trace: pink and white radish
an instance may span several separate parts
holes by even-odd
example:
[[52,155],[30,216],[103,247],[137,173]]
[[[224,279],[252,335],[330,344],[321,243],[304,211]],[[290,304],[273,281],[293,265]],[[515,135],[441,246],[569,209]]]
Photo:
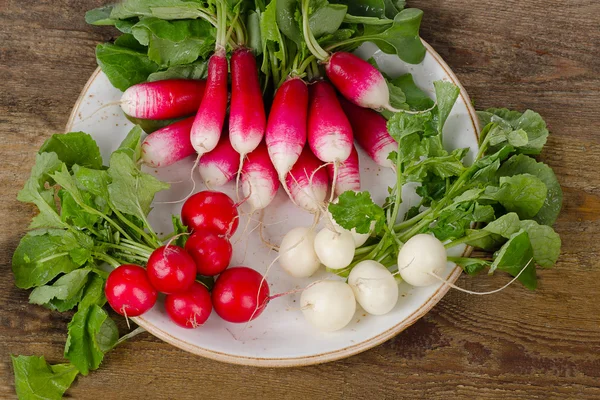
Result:
[[314,250],[320,261],[328,268],[336,270],[346,268],[353,260],[355,253],[355,246],[353,237],[351,233],[344,229],[334,231],[326,227],[321,230],[315,237],[314,242]]
[[223,134],[214,150],[203,155],[198,162],[198,168],[201,176],[208,187],[224,185],[232,179],[238,171],[240,162],[239,154],[233,148],[229,139],[228,135]]
[[279,264],[287,273],[294,277],[300,278],[312,276],[319,268],[321,263],[315,251],[314,242],[316,234],[312,228],[306,227],[296,227],[288,232],[284,237],[279,248]]
[[[349,190],[354,191],[360,191],[361,186],[360,183],[360,174],[358,153],[353,145],[352,150],[349,157],[344,161],[339,164],[337,175],[337,179],[335,180],[334,195],[338,196],[342,193]],[[332,164],[328,164],[327,167],[330,179],[333,183],[335,172],[335,166]]]
[[443,243],[433,236],[426,234],[418,234],[409,239],[401,248],[398,255],[398,269],[402,279],[412,286],[428,286],[444,279],[440,277],[447,267],[447,254]]
[[301,295],[300,304],[303,315],[308,322],[320,331],[329,332],[335,331],[344,328],[352,319],[356,310],[356,302],[352,288],[347,284],[341,281],[324,280],[311,285],[304,290]]
[[240,157],[240,164],[243,164],[243,158],[256,149],[264,137],[266,122],[265,112],[255,57],[250,49],[242,47],[235,50],[231,58],[231,77],[232,89],[229,122],[229,138],[233,147]]
[[208,65],[208,74],[205,92],[201,103],[192,126],[190,138],[193,147],[200,156],[211,151],[217,146],[223,126],[227,109],[228,93],[227,89],[228,71],[228,65],[225,50],[224,48],[217,48],[214,54],[210,57]]
[[398,150],[398,143],[392,138],[387,129],[387,122],[383,116],[373,110],[357,106],[340,97],[340,103],[352,127],[354,137],[361,148],[379,165],[384,167],[393,168],[394,164],[388,157],[390,153]]
[[152,167],[165,167],[195,154],[196,152],[190,141],[190,132],[194,121],[194,117],[190,117],[167,126],[156,131],[145,138],[141,146],[141,159],[143,163]]
[[386,314],[392,310],[396,304],[398,299],[398,285],[394,277],[390,271],[377,261],[371,260],[368,260],[357,263],[352,269],[348,277],[348,283],[352,289],[357,301],[365,311],[373,315],[382,315]]
[[316,213],[320,210],[326,200],[329,183],[327,171],[323,168],[323,164],[313,155],[309,147],[306,146],[298,159],[286,177],[285,183],[289,191],[289,195],[294,203],[309,212]]
[[123,93],[120,103],[124,113],[135,118],[158,120],[177,118],[192,115],[196,113],[201,103],[205,90],[206,82],[201,80],[171,79],[137,84],[130,87]]
[[263,141],[254,151],[247,155],[247,160],[242,167],[241,173],[242,189],[244,197],[251,206],[253,211],[262,209],[266,207],[272,202],[276,195],[280,185],[277,173],[270,160],[267,148]]
[[305,82],[298,78],[290,78],[280,86],[276,93],[269,115],[266,130],[265,138],[270,157],[281,182],[285,182],[286,177],[298,159],[306,143],[307,135],[308,89]]

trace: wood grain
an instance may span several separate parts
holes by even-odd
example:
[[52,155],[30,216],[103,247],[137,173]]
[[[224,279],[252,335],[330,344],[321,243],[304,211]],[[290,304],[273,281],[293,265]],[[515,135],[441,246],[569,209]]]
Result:
[[[277,370],[228,365],[193,356],[148,336],[139,336],[109,353],[101,369],[79,380],[68,393],[76,399],[222,399],[265,398],[396,399],[400,398],[455,399],[600,399],[600,243],[600,61],[600,3],[596,0],[480,0],[415,0],[408,3],[425,11],[422,35],[439,52],[457,74],[478,108],[505,106],[522,110],[530,107],[543,115],[553,131],[542,159],[554,168],[565,191],[564,208],[556,227],[564,242],[560,261],[554,269],[540,272],[540,288],[532,293],[516,285],[495,296],[475,297],[452,291],[431,312],[412,327],[381,346],[348,359],[319,366]],[[61,360],[69,316],[27,304],[27,292],[15,288],[10,267],[13,252],[33,212],[14,198],[26,178],[38,147],[51,133],[62,131],[71,108],[86,80],[95,68],[94,45],[114,37],[111,29],[86,26],[83,11],[108,2],[101,0],[5,0],[0,3],[0,162],[1,265],[5,278],[0,284],[0,399],[15,398],[9,354],[43,354],[53,363]],[[461,278],[457,284],[475,291],[500,287],[505,277]]]

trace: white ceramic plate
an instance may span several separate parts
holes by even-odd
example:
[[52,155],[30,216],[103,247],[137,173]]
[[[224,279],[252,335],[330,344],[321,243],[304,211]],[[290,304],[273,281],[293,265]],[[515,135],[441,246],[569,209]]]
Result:
[[[299,308],[299,293],[290,294],[271,301],[262,315],[247,325],[223,322],[214,312],[204,326],[193,330],[183,329],[170,322],[161,301],[149,312],[142,317],[134,318],[135,322],[163,340],[192,353],[221,361],[246,365],[276,367],[308,365],[344,358],[376,346],[407,328],[431,309],[448,290],[448,286],[440,284],[417,289],[402,283],[400,287],[401,296],[393,311],[383,316],[369,316],[359,307],[352,322],[343,330],[332,333],[318,333],[305,321]],[[428,53],[420,65],[407,65],[396,57],[382,53],[374,45],[365,44],[357,51],[360,56],[366,58],[374,56],[382,70],[393,77],[408,72],[413,74],[416,84],[433,96],[433,80],[448,80],[461,87],[461,93],[444,128],[444,144],[446,148],[470,147],[472,158],[477,149],[477,119],[467,94],[450,69],[436,52],[427,44]],[[74,107],[66,131],[83,131],[91,134],[98,143],[105,161],[133,126],[122,114],[117,104],[97,110],[108,103],[120,101],[121,92],[113,87],[101,71],[97,70],[91,77]],[[184,160],[173,166],[158,170],[147,170],[166,182],[174,182],[170,190],[158,194],[149,219],[156,232],[166,234],[171,232],[171,214],[179,214],[182,204],[159,204],[184,198],[191,188],[189,177],[193,160]],[[246,218],[241,221],[237,234],[232,239],[235,243],[232,265],[245,265],[264,273],[276,255],[262,243],[256,230],[249,233],[257,223]],[[293,206],[281,188],[275,200],[264,212],[265,236],[277,245],[285,233],[293,227],[310,225],[313,216]],[[391,170],[383,170],[359,150],[363,190],[369,190],[376,202],[382,202],[387,194],[387,187],[395,180]],[[304,287],[316,279],[341,279],[323,271],[308,279],[296,279],[289,276],[275,263],[267,275],[271,294],[286,292]],[[403,212],[419,201],[411,186],[403,191]],[[445,276],[453,283],[460,274],[460,269],[449,262]],[[231,183],[220,189],[234,197],[234,187]],[[454,251],[456,256],[466,249],[461,248]],[[205,189],[199,182],[196,190]],[[196,182],[202,181],[196,172]],[[247,234],[242,234],[247,224]]]

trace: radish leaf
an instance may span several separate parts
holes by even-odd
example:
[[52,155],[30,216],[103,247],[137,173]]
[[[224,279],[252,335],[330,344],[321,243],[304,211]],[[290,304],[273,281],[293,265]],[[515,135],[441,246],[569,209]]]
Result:
[[17,395],[19,399],[33,399],[60,400],[65,392],[75,379],[79,372],[76,367],[71,364],[61,364],[51,365],[47,363],[44,357],[28,356],[20,356],[16,357],[11,355],[12,363],[15,376],[15,386]]

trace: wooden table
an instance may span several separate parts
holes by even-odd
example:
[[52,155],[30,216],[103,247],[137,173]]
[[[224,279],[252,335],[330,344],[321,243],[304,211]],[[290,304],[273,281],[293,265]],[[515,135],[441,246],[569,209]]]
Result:
[[[68,395],[78,399],[134,399],[349,398],[506,399],[600,399],[600,242],[600,3],[596,0],[505,0],[413,0],[408,3],[425,11],[422,34],[452,67],[479,109],[494,106],[536,110],[544,116],[553,131],[542,159],[554,168],[565,192],[563,211],[556,227],[563,240],[562,258],[553,270],[540,271],[540,288],[532,293],[517,284],[494,296],[470,296],[452,290],[429,314],[400,335],[375,349],[342,361],[317,366],[278,370],[229,365],[193,356],[148,335],[138,336],[108,354],[100,370],[78,380]],[[50,134],[62,131],[72,106],[95,66],[94,45],[112,39],[114,30],[85,25],[83,11],[109,2],[105,0],[60,0],[56,1],[4,0],[0,2],[0,165],[1,265],[5,278],[0,283],[0,399],[14,398],[9,353],[45,355],[50,362],[60,362],[70,314],[53,312],[27,303],[28,292],[15,288],[10,267],[12,254],[33,212],[31,207],[16,202],[16,194],[28,175],[37,149]],[[475,291],[501,287],[506,277],[462,277],[457,284]]]

